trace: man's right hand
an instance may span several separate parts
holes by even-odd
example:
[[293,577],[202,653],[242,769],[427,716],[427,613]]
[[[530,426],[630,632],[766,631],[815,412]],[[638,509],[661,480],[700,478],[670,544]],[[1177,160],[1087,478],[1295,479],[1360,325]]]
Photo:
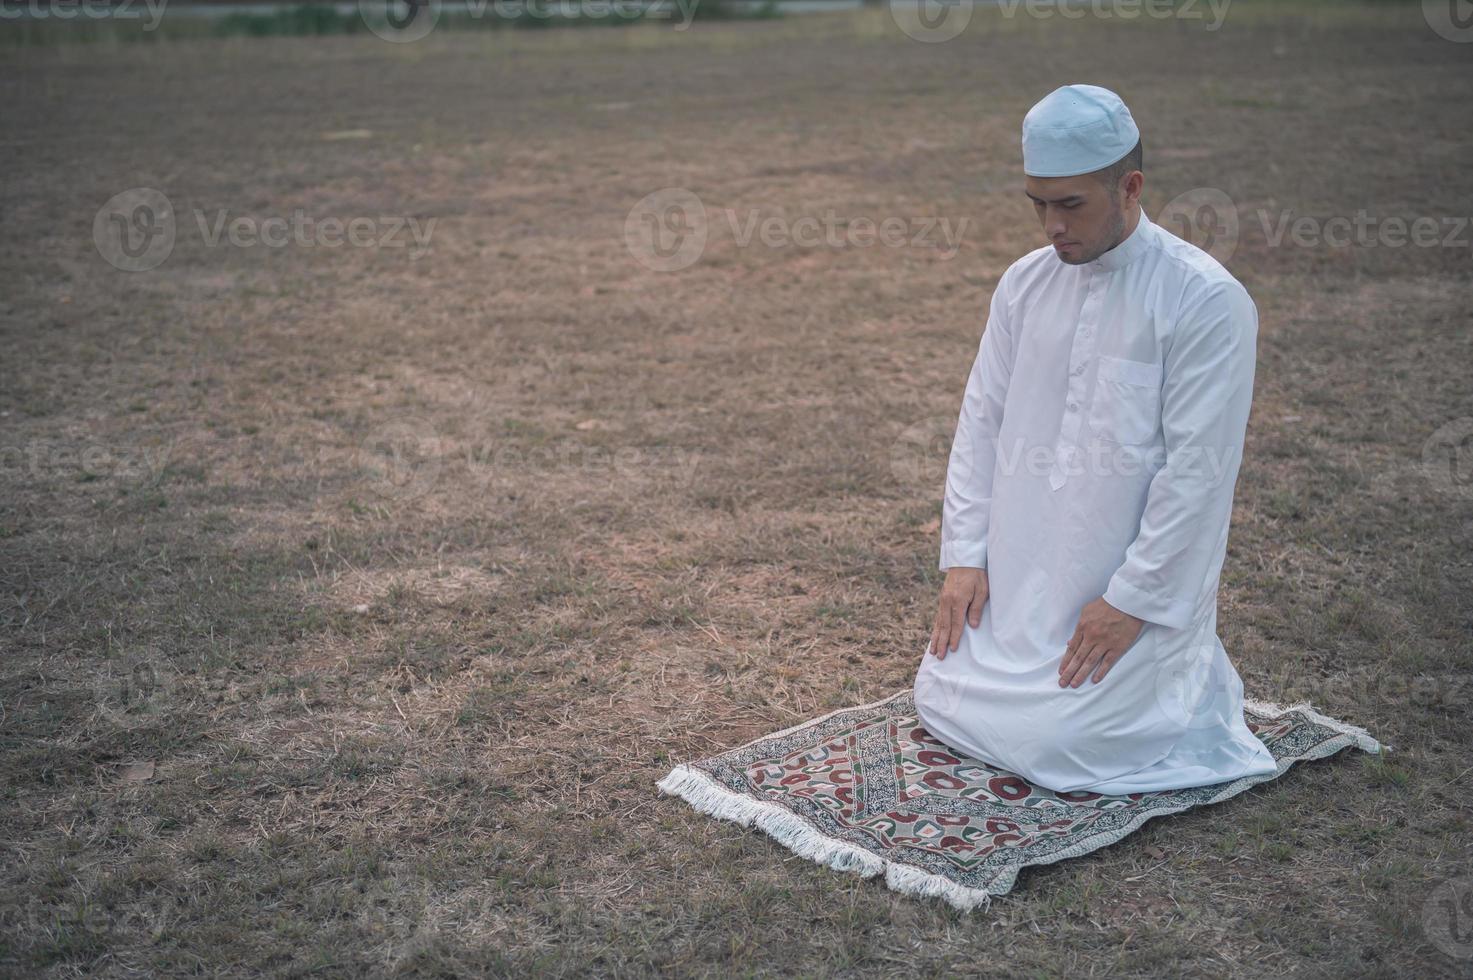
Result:
[[946,653],[956,649],[962,636],[964,618],[974,628],[980,626],[982,611],[990,593],[986,569],[969,567],[954,566],[948,569],[941,594],[939,607],[928,652],[943,660]]

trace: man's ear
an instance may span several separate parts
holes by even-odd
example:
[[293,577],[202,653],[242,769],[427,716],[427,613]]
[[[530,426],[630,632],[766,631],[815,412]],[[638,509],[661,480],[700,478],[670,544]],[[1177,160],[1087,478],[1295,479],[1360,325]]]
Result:
[[1123,185],[1124,199],[1127,205],[1137,203],[1143,190],[1144,177],[1142,171],[1136,170],[1126,175],[1123,179]]

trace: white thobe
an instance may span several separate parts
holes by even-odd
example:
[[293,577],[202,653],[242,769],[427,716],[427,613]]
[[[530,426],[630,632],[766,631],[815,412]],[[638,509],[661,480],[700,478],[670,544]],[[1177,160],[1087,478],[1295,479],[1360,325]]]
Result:
[[[937,739],[1052,790],[1120,794],[1203,785],[1276,770],[1272,755],[1244,724],[1242,684],[1216,633],[1216,597],[1251,398],[1256,357],[1257,309],[1244,287],[1210,255],[1153,224],[1142,211],[1136,229],[1119,244],[1085,265],[1068,265],[1047,245],[1014,262],[1000,278],[965,392],[947,469],[939,567],[986,567],[991,591],[977,628],[965,624],[958,648],[940,659],[926,652],[913,684],[919,720]],[[1145,622],[1137,639],[1101,682],[1060,688],[1058,668],[1084,606],[1099,597]]]

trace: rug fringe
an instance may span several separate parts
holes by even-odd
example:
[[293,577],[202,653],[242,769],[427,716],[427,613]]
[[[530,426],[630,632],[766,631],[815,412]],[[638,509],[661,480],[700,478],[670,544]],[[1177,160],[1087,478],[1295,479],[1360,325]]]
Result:
[[656,784],[663,793],[683,798],[701,813],[747,826],[755,825],[775,840],[799,855],[837,870],[854,872],[868,879],[884,871],[887,886],[895,891],[922,897],[939,897],[961,911],[990,907],[992,895],[985,890],[962,886],[942,876],[880,857],[865,849],[827,837],[790,812],[774,804],[737,794],[691,766],[682,764],[676,767]]
[[1337,720],[1318,711],[1306,700],[1282,707],[1276,703],[1249,698],[1245,696],[1243,700],[1244,707],[1263,715],[1278,716],[1291,711],[1300,711],[1316,723],[1352,737],[1357,748],[1372,754],[1379,754],[1392,751],[1392,744],[1379,742],[1365,728]]

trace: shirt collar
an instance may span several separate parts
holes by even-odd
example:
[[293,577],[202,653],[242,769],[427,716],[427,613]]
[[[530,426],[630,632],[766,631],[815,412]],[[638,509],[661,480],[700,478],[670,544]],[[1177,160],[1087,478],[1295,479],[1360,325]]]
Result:
[[1087,264],[1093,270],[1109,272],[1121,268],[1142,254],[1150,247],[1152,235],[1153,224],[1146,215],[1144,208],[1140,208],[1138,222],[1131,234],[1118,244]]

